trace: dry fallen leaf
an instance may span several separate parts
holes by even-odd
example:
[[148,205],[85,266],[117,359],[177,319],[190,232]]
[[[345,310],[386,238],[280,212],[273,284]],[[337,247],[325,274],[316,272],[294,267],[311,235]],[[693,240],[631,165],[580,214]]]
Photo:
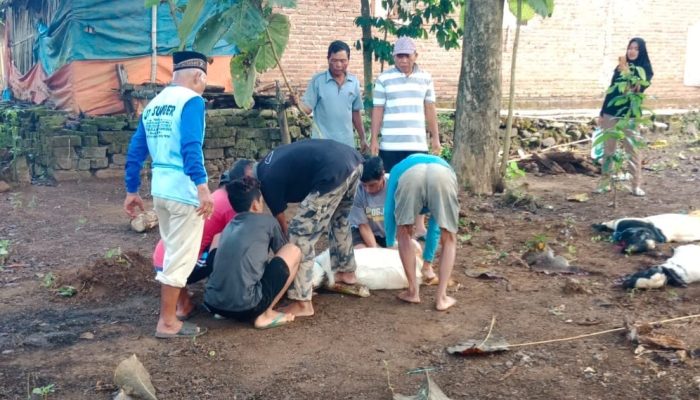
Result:
[[568,201],[579,202],[581,203],[589,201],[589,195],[586,193],[577,193],[579,194],[575,194],[567,196],[566,199]]
[[446,396],[430,377],[426,371],[426,378],[424,382],[416,395],[409,396],[398,394],[394,394],[393,400],[452,400]]
[[681,340],[677,338],[667,335],[659,334],[654,334],[644,335],[640,334],[637,341],[641,344],[649,346],[653,346],[664,349],[683,350],[688,350],[687,345]]
[[492,337],[485,341],[481,340],[469,340],[447,348],[448,353],[457,355],[468,356],[476,356],[505,351],[509,350],[509,344],[503,339]]

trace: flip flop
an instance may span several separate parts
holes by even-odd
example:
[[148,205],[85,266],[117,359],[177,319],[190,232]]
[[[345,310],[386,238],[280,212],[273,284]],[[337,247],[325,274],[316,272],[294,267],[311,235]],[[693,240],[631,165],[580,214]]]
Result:
[[[434,276],[429,278],[427,277],[423,277],[422,282],[423,285],[430,286],[435,286],[439,284],[439,279],[437,275]],[[451,278],[450,278],[448,282],[448,287],[454,287],[458,282]]]
[[260,327],[254,327],[257,329],[263,330],[270,329],[282,326],[287,324],[292,321],[287,321],[283,319],[286,315],[285,313],[279,313],[270,323],[264,326]]
[[422,280],[422,284],[428,286],[436,285],[439,283],[439,279],[437,275],[430,277],[424,276]]
[[155,336],[157,338],[163,339],[180,338],[194,338],[203,335],[207,332],[207,328],[199,327],[192,323],[187,322],[183,322],[181,329],[176,333],[164,333],[156,331]]

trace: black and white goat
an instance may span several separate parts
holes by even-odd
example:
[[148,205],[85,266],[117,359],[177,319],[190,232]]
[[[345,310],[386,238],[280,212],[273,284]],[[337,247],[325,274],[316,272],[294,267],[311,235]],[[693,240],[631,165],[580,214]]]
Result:
[[700,240],[700,215],[694,214],[672,214],[668,213],[642,218],[623,218],[592,225],[596,229],[604,231],[613,231],[613,241],[621,243],[623,252],[630,253],[638,253],[647,251],[656,248],[656,243],[675,242],[691,242]]
[[696,282],[700,282],[700,245],[683,245],[675,249],[673,256],[663,264],[649,268],[627,276],[623,278],[622,287],[626,289],[650,289],[662,287],[667,284],[673,286],[685,287],[689,284]]

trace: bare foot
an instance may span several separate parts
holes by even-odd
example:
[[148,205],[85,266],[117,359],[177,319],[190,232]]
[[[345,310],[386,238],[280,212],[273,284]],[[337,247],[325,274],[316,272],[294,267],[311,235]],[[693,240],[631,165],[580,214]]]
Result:
[[257,317],[254,323],[255,328],[260,329],[267,329],[276,327],[284,325],[294,321],[295,315],[291,314],[272,311],[266,312]]
[[423,277],[424,280],[432,280],[437,277],[432,267],[428,269],[423,268],[422,270],[421,268],[421,273]]
[[176,309],[176,315],[178,319],[185,318],[189,316],[195,308],[195,306],[189,293],[186,288],[182,289],[182,290],[177,302]]
[[453,299],[455,298],[449,296],[445,296],[445,297],[441,299],[439,297],[436,301],[436,310],[440,311],[444,311],[456,304],[456,299]]
[[342,282],[351,285],[357,283],[357,279],[355,273],[356,272],[336,272],[335,275],[335,281],[338,282]]
[[178,303],[178,309],[177,307],[176,314],[177,318],[180,319],[189,317],[191,313],[195,310],[195,307],[193,303],[190,302],[186,305],[180,306]]
[[175,334],[179,332],[184,323],[176,319],[174,323],[168,324],[162,319],[159,319],[156,329],[156,333],[157,332],[165,334]]
[[279,308],[278,310],[283,313],[292,314],[297,317],[305,317],[314,315],[314,310],[311,301],[292,301],[289,305]]
[[397,295],[397,298],[405,302],[411,303],[415,304],[420,303],[420,298],[417,292],[413,294],[407,290],[402,292]]

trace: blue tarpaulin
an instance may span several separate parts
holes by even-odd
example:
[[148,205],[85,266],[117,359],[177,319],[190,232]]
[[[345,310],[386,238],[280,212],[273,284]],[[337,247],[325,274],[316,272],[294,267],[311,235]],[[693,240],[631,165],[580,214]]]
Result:
[[[151,54],[151,9],[145,8],[143,0],[62,0],[53,19],[47,25],[39,24],[37,28],[38,37],[34,49],[36,58],[49,76],[58,69],[71,61],[84,60],[108,60],[140,57]],[[169,54],[179,47],[179,38],[167,4],[162,2],[158,7],[157,32],[157,51],[159,55]],[[211,16],[224,7],[229,7],[235,0],[227,1],[206,1],[201,18],[195,26],[194,32]],[[236,47],[220,41],[209,56],[220,55],[234,55],[238,53]],[[190,48],[195,34],[190,34],[186,48]],[[181,0],[178,4],[183,5],[187,2]],[[183,16],[178,11],[178,19]]]

